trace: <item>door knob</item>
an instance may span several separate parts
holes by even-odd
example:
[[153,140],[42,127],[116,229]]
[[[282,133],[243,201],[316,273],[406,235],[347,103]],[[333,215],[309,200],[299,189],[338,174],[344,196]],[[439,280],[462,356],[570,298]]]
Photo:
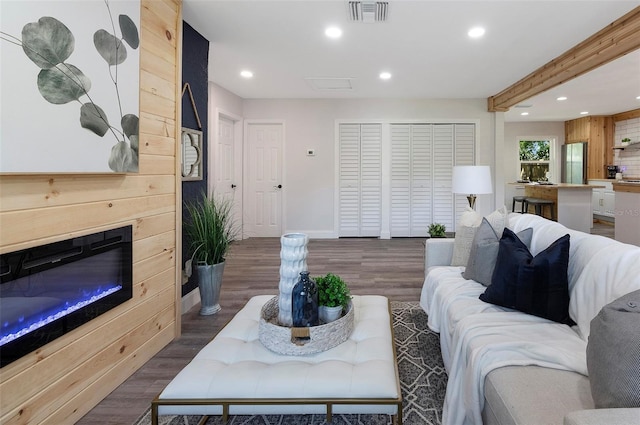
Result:
[[231,188],[233,189],[237,187],[236,186],[235,184],[231,184]]
[[282,187],[282,185],[280,184],[276,186],[273,187],[276,188],[281,189]]

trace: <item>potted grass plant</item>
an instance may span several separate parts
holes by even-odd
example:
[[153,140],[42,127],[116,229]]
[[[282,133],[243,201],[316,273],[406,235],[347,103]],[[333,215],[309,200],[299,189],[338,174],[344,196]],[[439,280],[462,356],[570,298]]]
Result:
[[192,255],[191,262],[195,261],[195,267],[201,299],[200,315],[209,315],[214,314],[220,310],[219,299],[225,262],[225,257],[232,243],[238,236],[239,232],[235,224],[233,216],[233,203],[231,199],[212,194],[208,196],[203,192],[197,201],[185,201],[185,207],[188,214],[183,226],[186,235],[189,241],[189,251]]
[[342,316],[343,311],[348,305],[351,299],[350,291],[345,281],[340,277],[329,272],[327,275],[314,278],[318,291],[319,317],[321,322],[328,323],[338,319]]

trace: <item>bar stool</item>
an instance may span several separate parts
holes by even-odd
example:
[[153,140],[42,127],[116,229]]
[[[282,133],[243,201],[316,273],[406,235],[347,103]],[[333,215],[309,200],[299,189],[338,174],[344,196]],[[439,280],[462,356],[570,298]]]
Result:
[[515,212],[515,206],[516,202],[520,202],[521,204],[520,213],[525,213],[526,209],[525,208],[527,197],[525,196],[514,196],[512,202],[512,212]]
[[536,215],[543,216],[543,211],[545,206],[548,206],[550,211],[551,219],[555,221],[556,220],[555,213],[555,203],[553,200],[534,198],[527,198],[525,202],[527,209],[529,205],[534,206]]

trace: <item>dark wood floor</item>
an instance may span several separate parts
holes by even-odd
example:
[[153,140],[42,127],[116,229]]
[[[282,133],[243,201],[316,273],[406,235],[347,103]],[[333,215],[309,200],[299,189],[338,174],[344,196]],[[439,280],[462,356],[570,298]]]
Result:
[[[278,238],[252,238],[236,243],[227,259],[220,302],[222,310],[213,316],[199,316],[198,305],[182,316],[182,336],[167,346],[79,421],[79,425],[130,425],[150,407],[151,401],[194,356],[232,317],[252,296],[263,294],[278,294],[280,242]],[[397,238],[389,240],[356,238],[351,239],[311,240],[309,244],[308,268],[313,276],[331,272],[342,276],[349,284],[353,294],[380,294],[396,301],[418,301],[424,277],[423,262],[424,238]],[[604,223],[595,223],[592,233],[613,238],[614,226]]]

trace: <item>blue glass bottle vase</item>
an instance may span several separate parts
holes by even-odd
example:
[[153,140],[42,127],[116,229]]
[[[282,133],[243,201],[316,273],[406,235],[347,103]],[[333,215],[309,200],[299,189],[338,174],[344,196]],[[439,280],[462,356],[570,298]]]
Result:
[[304,271],[300,273],[300,277],[293,289],[292,294],[292,315],[293,327],[308,327],[319,325],[318,310],[318,292],[315,282],[309,278],[309,271]]

